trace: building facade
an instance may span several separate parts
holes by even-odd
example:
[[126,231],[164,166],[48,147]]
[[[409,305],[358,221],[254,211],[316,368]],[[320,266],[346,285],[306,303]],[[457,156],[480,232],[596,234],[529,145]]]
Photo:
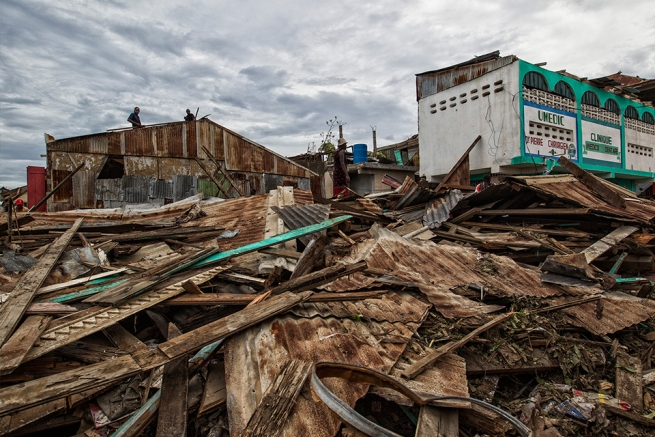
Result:
[[[130,204],[150,203],[160,205],[170,203],[200,193],[210,196],[237,197],[239,193],[217,168],[207,151],[230,176],[240,192],[245,195],[265,193],[280,186],[290,186],[322,194],[320,175],[208,119],[201,119],[190,122],[177,122],[148,126],[138,129],[127,129],[57,140],[46,133],[47,167],[46,171],[48,192],[64,182],[48,201],[48,212],[87,208],[112,208]],[[221,188],[209,177],[205,169],[214,175]],[[83,166],[70,179],[65,180],[78,166]]]
[[[486,174],[530,175],[564,171],[554,163],[561,155],[565,155],[584,169],[634,191],[638,184],[653,180],[655,173],[655,113],[651,100],[640,99],[636,86],[627,86],[610,76],[592,80],[578,78],[565,72],[554,72],[511,56],[501,57],[495,52],[461,64],[416,75],[419,125],[420,173],[432,182],[439,182],[448,172],[478,135],[483,137],[469,155],[473,182]],[[617,78],[626,78],[618,73]]]

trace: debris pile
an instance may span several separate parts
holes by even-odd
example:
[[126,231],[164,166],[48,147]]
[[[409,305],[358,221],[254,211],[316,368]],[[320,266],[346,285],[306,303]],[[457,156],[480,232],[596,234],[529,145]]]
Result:
[[20,215],[0,224],[5,250],[0,263],[0,434],[12,436],[39,434],[90,436],[336,436],[386,435],[501,436],[652,435],[655,419],[655,304],[653,293],[655,203],[587,173],[562,158],[561,163],[571,174],[507,178],[479,193],[467,193],[442,183],[436,190],[408,178],[387,193],[327,200],[287,186],[265,194],[226,200],[193,198],[156,209],[85,210]]

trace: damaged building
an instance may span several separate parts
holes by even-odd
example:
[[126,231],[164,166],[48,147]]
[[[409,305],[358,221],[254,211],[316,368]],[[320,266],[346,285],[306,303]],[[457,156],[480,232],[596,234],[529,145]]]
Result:
[[181,200],[197,194],[227,198],[245,195],[266,193],[278,186],[289,186],[322,194],[320,175],[208,119],[204,118],[193,122],[176,122],[149,126],[139,129],[126,129],[57,140],[46,133],[47,169],[47,192],[53,192],[47,204],[48,211],[93,208],[114,208],[129,204],[148,204],[162,205]]
[[591,173],[634,191],[639,183],[652,182],[655,174],[655,111],[653,107],[655,81],[619,74],[593,79],[581,78],[564,71],[552,71],[512,55],[502,57],[497,51],[456,65],[415,75],[419,115],[420,173],[432,182],[439,182],[470,143],[470,132],[478,132],[483,137],[470,155],[473,180],[481,180],[484,174],[503,175],[529,175],[561,172],[555,161],[563,155]]

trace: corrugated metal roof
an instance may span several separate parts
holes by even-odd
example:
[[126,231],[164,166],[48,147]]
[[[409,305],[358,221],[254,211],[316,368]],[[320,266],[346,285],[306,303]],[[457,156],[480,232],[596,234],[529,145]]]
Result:
[[565,288],[552,284],[542,283],[539,273],[520,267],[510,258],[481,253],[474,249],[460,246],[410,241],[390,231],[375,225],[370,232],[376,236],[376,243],[364,242],[361,249],[354,251],[354,255],[345,260],[355,262],[365,259],[370,267],[385,270],[398,279],[416,284],[434,305],[436,310],[448,318],[478,315],[497,310],[498,306],[489,306],[452,293],[452,289],[473,283],[485,287],[488,294],[503,296],[522,296],[547,297],[565,295],[585,295],[598,293],[600,289],[592,288]]
[[408,323],[409,322],[420,323],[427,314],[427,310],[432,306],[415,298],[409,293],[398,293],[390,292],[377,298],[367,299],[358,301],[311,303],[305,303],[297,306],[290,311],[300,317],[310,318],[315,316],[326,317],[334,316],[339,318],[360,317],[366,320],[371,320]]
[[461,191],[457,189],[454,189],[447,192],[444,196],[437,199],[426,206],[423,220],[423,224],[431,228],[432,229],[449,219],[451,210],[457,205],[460,200],[464,197]]
[[[259,402],[284,362],[290,358],[309,362],[332,361],[354,364],[388,372],[401,354],[418,325],[386,322],[358,321],[351,319],[322,318],[298,319],[290,315],[271,320],[228,339],[225,348],[225,363],[227,390],[229,394],[227,405],[232,435],[238,435],[244,428]],[[341,423],[324,404],[315,402],[308,396],[300,395],[285,425],[281,435],[288,437],[303,436],[332,437],[338,430]],[[349,383],[339,379],[327,379],[325,383],[330,390],[351,406],[367,392],[369,386]],[[393,341],[382,341],[389,338]]]
[[[319,223],[326,220],[329,214],[329,206],[320,204],[307,204],[305,205],[292,205],[281,208],[277,206],[271,206],[272,210],[278,214],[279,218],[283,220],[286,226],[291,230],[310,225]],[[320,232],[299,237],[304,244],[308,244],[313,238],[319,238]]]
[[342,292],[358,290],[365,288],[367,288],[377,281],[373,278],[362,274],[358,272],[342,277],[326,285],[319,287],[319,289],[335,292]]
[[[611,188],[627,199],[625,209],[613,207],[598,196],[572,175],[552,175],[550,176],[526,177],[507,177],[506,180],[520,183],[527,186],[531,189],[580,206],[591,208],[596,211],[632,220],[637,220],[643,222],[651,222],[655,217],[655,202],[647,199],[637,198],[632,192],[625,192],[623,188],[611,184]],[[610,182],[597,178],[600,182],[608,184]]]
[[518,58],[512,55],[504,57],[498,57],[498,52],[494,52],[495,56],[479,57],[467,62],[439,70],[417,74],[416,79],[417,100],[469,81],[481,76],[487,73],[504,67],[518,60]]
[[[601,319],[596,318],[597,303],[595,302],[579,305],[561,310],[570,317],[572,324],[582,327],[597,335],[610,334],[655,317],[655,301],[648,299],[642,299],[620,292],[605,292],[602,301],[603,308]],[[572,299],[561,298],[552,300],[551,304],[556,305],[564,303]]]

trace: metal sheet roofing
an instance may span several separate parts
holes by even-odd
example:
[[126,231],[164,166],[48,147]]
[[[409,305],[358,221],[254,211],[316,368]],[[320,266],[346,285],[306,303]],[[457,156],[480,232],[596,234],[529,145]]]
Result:
[[[232,432],[237,435],[244,428],[266,390],[274,379],[282,364],[289,358],[310,362],[333,361],[360,365],[388,372],[402,353],[418,325],[411,324],[365,321],[356,321],[351,318],[344,319],[315,317],[307,319],[298,319],[292,316],[277,318],[251,328],[229,339],[225,348],[225,362],[228,397],[227,403],[229,419]],[[341,422],[324,404],[313,401],[309,395],[301,394],[282,431],[282,436],[319,436],[332,437],[339,429]],[[368,386],[348,383],[344,380],[329,378],[324,381],[330,390],[351,406],[368,391]],[[390,337],[394,341],[382,341]]]
[[[597,335],[610,334],[655,317],[655,301],[648,299],[642,299],[620,292],[605,292],[602,298],[602,316],[599,320],[596,315],[597,303],[593,302],[564,309],[562,311],[569,316],[572,324],[582,327]],[[552,300],[552,305],[564,303],[569,299],[561,298]]]

